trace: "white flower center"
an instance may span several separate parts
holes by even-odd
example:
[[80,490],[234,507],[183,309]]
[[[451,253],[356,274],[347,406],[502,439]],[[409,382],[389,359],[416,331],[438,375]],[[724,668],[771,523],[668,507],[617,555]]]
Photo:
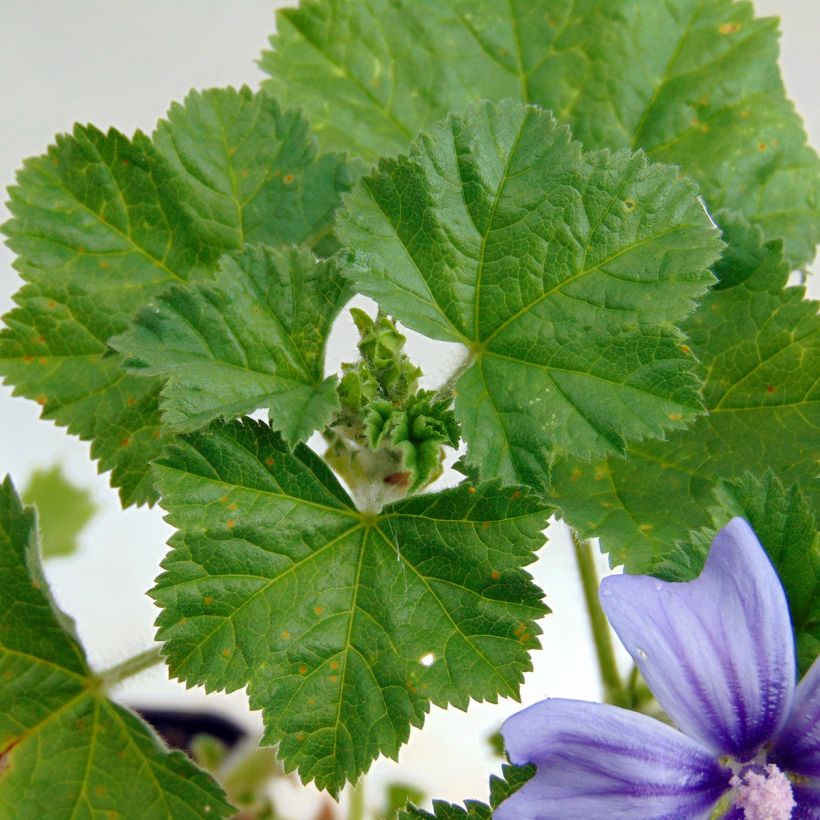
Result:
[[750,767],[740,775],[736,774],[730,779],[730,784],[734,790],[734,806],[743,809],[745,820],[789,820],[796,805],[793,795],[790,781],[782,771],[774,764],[769,764],[764,767]]

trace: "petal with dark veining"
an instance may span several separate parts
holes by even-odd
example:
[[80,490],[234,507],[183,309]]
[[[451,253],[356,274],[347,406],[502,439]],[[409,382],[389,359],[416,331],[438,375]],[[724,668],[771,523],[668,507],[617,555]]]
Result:
[[685,820],[708,817],[713,805],[728,788],[731,772],[721,767],[705,748],[675,730],[647,716],[608,705],[552,698],[519,712],[506,721],[501,730],[512,762],[537,764],[536,775],[495,810],[494,820],[586,820],[603,817],[619,820],[674,818]]
[[777,733],[790,711],[794,686],[794,647],[788,607],[780,580],[751,528],[743,519],[735,518],[716,535],[702,574],[692,582],[670,583],[646,576],[610,576],[601,583],[600,600],[611,624],[636,662],[657,700],[682,731],[705,744],[717,754],[729,754],[741,761],[754,756],[759,747]]

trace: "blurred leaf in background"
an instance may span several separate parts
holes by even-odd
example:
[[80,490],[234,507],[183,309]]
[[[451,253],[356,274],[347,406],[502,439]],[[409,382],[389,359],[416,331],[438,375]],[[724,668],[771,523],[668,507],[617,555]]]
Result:
[[69,556],[77,550],[78,544],[76,540],[96,512],[96,506],[88,490],[75,485],[66,478],[59,463],[49,468],[35,470],[32,474],[29,482],[22,495],[25,504],[37,506],[38,512],[42,554],[42,558],[62,557]]

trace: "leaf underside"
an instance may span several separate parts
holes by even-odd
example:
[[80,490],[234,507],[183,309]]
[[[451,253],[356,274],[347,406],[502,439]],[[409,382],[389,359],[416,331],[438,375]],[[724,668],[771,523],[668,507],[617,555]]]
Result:
[[252,707],[263,710],[266,743],[277,744],[284,766],[334,793],[361,774],[380,753],[395,758],[413,726],[420,726],[430,703],[466,708],[470,699],[495,701],[498,695],[516,696],[540,630],[533,621],[545,612],[540,593],[522,567],[534,560],[550,510],[527,494],[486,485],[471,490],[467,485],[389,505],[380,515],[359,513],[324,463],[302,444],[292,452],[266,424],[248,421],[220,424],[180,438],[155,468],[167,519],[177,530],[152,595],[163,610],[157,623],[172,674],[189,684],[230,691],[247,686]]
[[803,287],[786,287],[788,268],[783,262],[780,242],[762,243],[755,233],[737,222],[727,232],[729,247],[717,270],[721,280],[683,326],[701,366],[707,415],[696,420],[687,430],[670,434],[665,441],[644,442],[627,447],[627,459],[613,458],[588,464],[566,461],[553,469],[550,496],[567,522],[587,537],[598,536],[613,565],[624,564],[629,572],[653,573],[668,557],[678,541],[689,543],[689,534],[710,525],[715,489],[720,478],[734,480],[749,472],[762,477],[770,468],[786,485],[799,481],[814,507],[820,500],[815,474],[820,447],[820,389],[817,378],[820,361],[820,322],[815,301],[805,300]]
[[70,622],[52,601],[40,567],[34,510],[23,508],[8,477],[0,487],[0,725],[0,815],[27,820],[54,818],[131,817],[139,805],[139,816],[153,820],[233,816],[233,812],[216,783],[180,752],[169,752],[151,729],[132,713],[105,697],[88,667],[83,650],[71,632]]
[[691,311],[714,278],[707,270],[722,245],[690,182],[680,179],[676,169],[647,163],[642,154],[600,152],[586,155],[549,113],[509,102],[475,106],[464,118],[452,116],[413,144],[409,157],[381,161],[376,171],[359,181],[339,218],[338,235],[352,250],[347,273],[361,290],[407,325],[434,338],[461,342],[475,352],[475,361],[456,383],[456,411],[469,447],[468,462],[480,470],[482,478],[541,487],[547,483],[549,465],[557,455],[581,456],[622,451],[626,440],[660,435],[666,427],[681,427],[699,410],[698,384],[674,324]]
[[754,17],[751,3],[726,0],[447,0],[303,0],[299,8],[279,10],[271,51],[263,53],[261,65],[271,75],[264,85],[287,104],[303,106],[325,147],[368,159],[405,150],[413,136],[452,112],[462,112],[474,99],[511,99],[553,110],[587,149],[644,149],[652,160],[678,165],[699,183],[710,210],[733,209],[761,227],[765,238],[785,238],[786,257],[794,267],[812,260],[820,234],[820,163],[785,92],[778,66],[777,19]]
[[0,335],[0,372],[17,393],[41,403],[44,416],[92,443],[92,455],[118,488],[124,505],[152,502],[156,497],[148,469],[164,443],[158,399],[162,381],[126,374],[108,347],[109,338],[126,330],[133,314],[169,287],[209,277],[223,252],[240,249],[245,241],[273,244],[323,242],[341,191],[350,187],[350,176],[339,156],[318,156],[304,121],[295,113],[282,111],[272,99],[244,88],[191,93],[183,105],[174,105],[151,139],[138,132],[130,139],[112,129],[106,135],[92,126],[75,126],[72,136],[60,136],[45,156],[27,160],[9,194],[12,217],[3,227],[25,285],[14,297],[18,306],[3,317],[6,327]]

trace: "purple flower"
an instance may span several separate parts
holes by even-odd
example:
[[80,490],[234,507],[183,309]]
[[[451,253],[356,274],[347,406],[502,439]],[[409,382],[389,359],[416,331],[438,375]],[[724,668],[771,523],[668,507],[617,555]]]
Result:
[[669,583],[647,576],[611,576],[601,582],[600,599],[606,614],[662,707],[682,731],[638,713],[607,705],[560,699],[545,700],[510,717],[501,729],[512,762],[536,764],[536,775],[496,809],[494,820],[618,820],[686,819],[720,817],[742,820],[820,819],[820,658],[795,689],[794,646],[787,603],[780,581],[753,531],[743,519],[735,518],[715,536],[703,573],[690,583]]

